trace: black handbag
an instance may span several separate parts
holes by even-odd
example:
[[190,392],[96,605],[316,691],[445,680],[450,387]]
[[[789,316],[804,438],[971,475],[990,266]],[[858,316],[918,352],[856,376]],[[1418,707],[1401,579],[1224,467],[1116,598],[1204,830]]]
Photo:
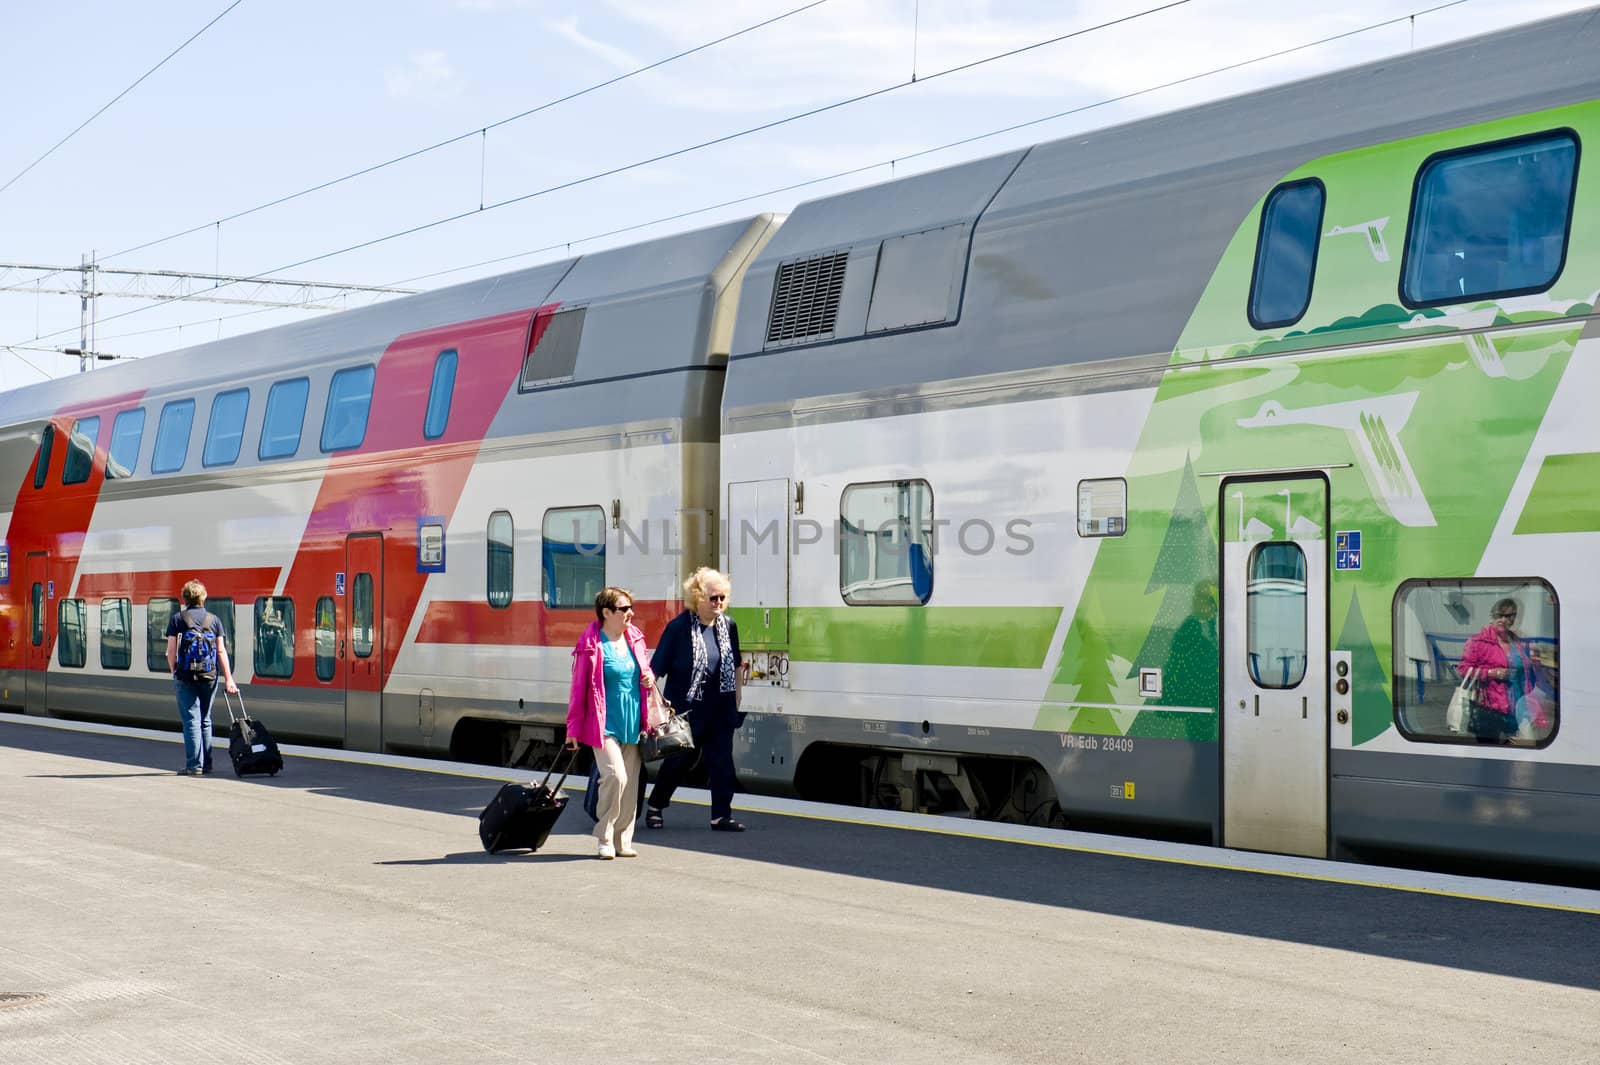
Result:
[[690,726],[685,716],[677,713],[663,700],[667,714],[662,721],[644,733],[641,739],[641,751],[644,762],[657,761],[673,755],[693,751],[695,747]]

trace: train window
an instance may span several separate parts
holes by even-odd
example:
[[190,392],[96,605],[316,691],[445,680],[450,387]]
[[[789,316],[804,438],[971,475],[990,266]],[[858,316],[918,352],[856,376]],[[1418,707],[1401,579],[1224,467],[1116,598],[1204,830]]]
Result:
[[181,469],[186,459],[195,408],[194,399],[168,402],[163,408],[159,419],[151,466],[152,473],[165,473]]
[[147,603],[147,667],[151,672],[166,673],[170,671],[166,658],[166,631],[173,615],[179,611],[179,601],[174,598],[154,598]]
[[447,426],[451,407],[458,360],[457,352],[453,349],[441,352],[436,359],[424,422],[424,435],[426,439],[435,439],[442,436]]
[[100,628],[100,665],[104,669],[128,670],[131,666],[131,631],[132,617],[131,600],[124,598],[108,598],[101,601]]
[[374,584],[372,574],[365,572],[357,572],[354,577],[352,588],[351,614],[352,618],[351,649],[354,655],[359,658],[371,657],[374,646]]
[[573,380],[586,310],[582,308],[574,308],[548,315],[536,314],[532,320],[528,347],[519,388],[526,390],[567,382]]
[[329,390],[321,436],[321,451],[328,452],[359,447],[364,440],[375,377],[375,368],[371,365],[343,369],[334,374]]
[[254,652],[254,672],[257,677],[289,678],[293,674],[295,620],[293,599],[288,597],[269,596],[256,598],[254,614],[255,647]]
[[1253,328],[1264,329],[1290,325],[1302,318],[1310,301],[1325,201],[1325,188],[1319,180],[1311,179],[1280,185],[1268,195],[1262,214],[1248,306],[1248,317]]
[[1121,478],[1079,481],[1078,489],[1077,532],[1080,537],[1117,537],[1125,534],[1127,509],[1126,496],[1126,482]]
[[508,607],[512,600],[514,568],[514,527],[510,513],[498,510],[489,517],[487,532],[487,600],[492,607],[501,608]]
[[1301,684],[1307,668],[1307,573],[1304,552],[1293,542],[1270,542],[1257,545],[1252,551],[1247,565],[1246,648],[1250,677],[1258,687],[1270,689],[1291,689]]
[[933,496],[929,483],[923,479],[848,485],[841,495],[840,554],[840,590],[845,603],[852,605],[924,605],[930,600],[933,584],[934,537]]
[[31,641],[33,646],[38,647],[43,643],[45,631],[44,600],[44,585],[40,582],[33,582],[31,589]]
[[1402,275],[1401,297],[1407,306],[1418,307],[1543,291],[1558,277],[1564,263],[1573,202],[1578,154],[1576,135],[1564,130],[1434,155],[1422,166],[1415,181]]
[[1402,735],[1413,741],[1545,746],[1552,740],[1559,722],[1559,603],[1553,587],[1541,579],[1497,579],[1412,580],[1401,585],[1394,598],[1392,688],[1396,724]]
[[210,597],[206,603],[204,608],[218,618],[221,624],[225,646],[232,662],[235,654],[235,642],[236,608],[234,599],[230,597]]
[[302,377],[276,382],[269,391],[258,448],[258,457],[263,460],[293,456],[299,448],[309,388],[309,378]]
[[140,407],[121,411],[114,420],[105,475],[107,479],[123,478],[132,476],[137,464],[146,416],[145,410]]
[[544,513],[541,531],[541,565],[544,603],[550,608],[592,609],[595,597],[605,586],[605,515],[602,507],[552,508]]
[[40,442],[36,456],[36,465],[34,477],[34,489],[42,489],[47,481],[49,467],[52,455],[55,431],[53,425],[47,423],[43,428]]
[[83,668],[86,663],[86,618],[85,601],[81,599],[60,599],[58,605],[58,658],[60,666],[72,668]]
[[240,452],[249,401],[249,389],[238,389],[220,393],[213,399],[201,463],[206,467],[231,465],[236,462]]
[[331,681],[335,675],[335,646],[336,636],[335,605],[332,597],[320,597],[316,605],[316,624],[314,652],[316,676],[321,681]]
[[95,416],[76,420],[69,436],[62,476],[62,484],[67,485],[84,483],[88,480],[91,472],[101,418]]

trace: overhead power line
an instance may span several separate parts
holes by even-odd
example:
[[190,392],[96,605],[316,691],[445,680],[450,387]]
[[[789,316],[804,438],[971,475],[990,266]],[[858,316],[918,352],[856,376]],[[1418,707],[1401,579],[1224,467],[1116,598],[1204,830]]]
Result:
[[[148,300],[209,302],[283,309],[292,308],[314,310],[337,309],[331,301],[350,293],[397,295],[416,294],[417,289],[314,281],[299,281],[174,271],[106,268],[94,263],[76,267],[59,267],[30,264],[0,263],[0,276],[9,271],[49,271],[48,276],[69,272],[89,271],[95,276],[94,291],[87,292],[82,288],[41,288],[36,277],[16,285],[0,285],[0,293],[16,293],[28,295],[86,295],[90,297],[133,298]],[[253,290],[250,296],[214,296],[202,294],[235,284],[249,284]],[[104,287],[101,280],[108,275],[122,280],[117,287]],[[211,288],[202,290],[191,287],[196,282],[214,282]]]
[[[395,285],[409,285],[470,270],[497,265],[672,222],[884,168],[1012,132],[1068,117],[1336,42],[1460,5],[1469,0],[1453,0],[1439,5],[1200,72],[995,129],[906,154],[774,188],[535,248],[398,280]],[[218,322],[224,319],[210,319],[117,334],[106,339],[123,339]],[[226,320],[248,317],[264,312],[254,310],[226,316]]]
[[[1156,6],[925,75],[914,81],[909,79],[727,134],[482,206],[476,209],[460,212],[248,276],[247,280],[263,279],[282,272],[428,230],[644,167],[879,97],[915,85],[923,85],[940,78],[1018,56],[1045,47],[1188,4],[1192,0],[1170,0]],[[140,313],[147,308],[139,308],[108,317],[105,322]],[[43,336],[54,336],[71,330],[60,330]]]
[[154,66],[147,71],[49,149],[0,187],[0,194],[4,192],[70,140],[96,119],[187,47],[240,4],[244,0],[236,0]]

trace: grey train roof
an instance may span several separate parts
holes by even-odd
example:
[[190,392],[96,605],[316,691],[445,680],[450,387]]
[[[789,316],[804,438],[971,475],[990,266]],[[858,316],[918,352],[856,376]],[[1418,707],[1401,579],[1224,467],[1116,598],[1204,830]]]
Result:
[[[142,390],[153,407],[166,398],[196,397],[202,413],[215,391],[306,374],[313,381],[307,411],[320,412],[332,373],[341,367],[375,360],[397,337],[420,330],[559,303],[587,307],[574,383],[721,365],[726,356],[732,323],[717,318],[715,295],[737,279],[776,221],[768,214],[548,264],[294,324],[212,342],[79,375],[33,385],[0,395],[0,425],[36,425],[56,411]],[[553,431],[629,420],[612,389],[571,387],[527,394],[503,408],[489,433]],[[663,419],[686,411],[704,417],[706,401],[688,393],[704,391],[685,384],[684,393],[668,403],[658,389],[655,404],[637,413]],[[262,394],[251,401],[245,439],[255,439],[265,407]],[[298,455],[316,454],[316,434],[306,433]],[[242,451],[239,466],[255,463],[253,447]]]
[[[753,426],[797,399],[850,392],[892,397],[921,383],[1142,356],[1147,367],[1165,364],[1233,234],[1255,203],[1296,166],[1329,153],[1600,97],[1600,14],[1591,10],[806,203],[796,208],[745,277],[725,401],[730,430]],[[837,323],[831,334],[786,341],[781,317],[793,276],[779,277],[781,266],[819,257],[824,262],[849,260],[842,279],[834,277]],[[900,250],[902,287],[920,286],[921,292],[889,292],[898,305],[876,322],[875,262],[912,233],[919,247]],[[934,277],[933,260],[953,261],[954,276]]]

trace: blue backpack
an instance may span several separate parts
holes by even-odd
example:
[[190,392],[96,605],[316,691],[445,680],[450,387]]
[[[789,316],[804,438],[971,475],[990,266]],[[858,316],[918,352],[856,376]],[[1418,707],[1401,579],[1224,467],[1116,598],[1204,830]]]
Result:
[[216,634],[213,628],[214,616],[206,612],[201,624],[197,625],[189,612],[185,611],[182,615],[184,630],[179,634],[176,655],[176,672],[196,681],[212,681],[216,679],[218,663],[218,646]]

